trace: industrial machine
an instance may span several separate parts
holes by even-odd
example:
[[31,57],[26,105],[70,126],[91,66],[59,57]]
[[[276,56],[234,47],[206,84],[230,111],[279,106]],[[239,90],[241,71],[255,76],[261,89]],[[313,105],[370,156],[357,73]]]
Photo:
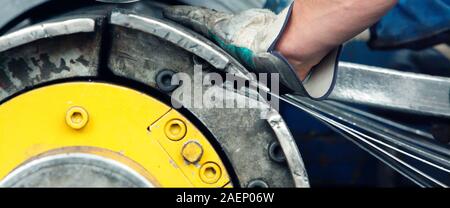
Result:
[[[103,3],[93,1],[3,0],[0,36],[0,186],[5,187],[267,187],[310,187],[307,171],[296,143],[287,125],[279,113],[250,88],[236,89],[232,82],[221,85],[200,85],[200,97],[209,92],[228,95],[211,102],[223,103],[225,99],[234,102],[258,103],[259,108],[196,108],[191,105],[199,97],[177,100],[183,108],[174,108],[172,96],[182,89],[170,81],[179,72],[193,76],[199,64],[205,77],[209,72],[232,74],[251,83],[257,83],[247,69],[212,42],[189,29],[163,18],[161,8],[173,2],[143,1],[110,1]],[[351,107],[345,103],[355,103],[404,112],[448,119],[450,115],[450,79],[402,72],[348,63],[341,63],[337,86],[329,101],[318,102],[292,95],[272,96],[315,117],[418,185],[424,187],[447,186],[450,178],[450,151],[447,144],[440,143],[429,133],[394,122]]]

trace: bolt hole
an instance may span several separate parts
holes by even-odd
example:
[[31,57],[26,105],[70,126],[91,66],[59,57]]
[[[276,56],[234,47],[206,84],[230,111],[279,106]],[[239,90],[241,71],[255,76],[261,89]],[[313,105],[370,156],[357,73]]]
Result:
[[182,127],[178,124],[172,124],[170,127],[170,133],[174,135],[177,135],[181,133],[182,129]]
[[158,88],[164,92],[167,93],[173,92],[179,85],[173,85],[172,83],[172,79],[177,76],[175,76],[176,72],[172,70],[166,69],[162,69],[164,70],[159,71],[156,76],[155,79]]
[[209,167],[207,168],[206,168],[204,173],[206,177],[211,179],[216,177],[217,172],[214,168],[210,167]]
[[162,78],[162,83],[166,86],[171,86],[172,84],[171,85],[172,80],[172,76],[168,74],[165,74]]
[[165,126],[165,133],[168,138],[173,141],[178,141],[184,138],[187,132],[186,126],[184,122],[180,120],[175,119],[168,122]]
[[286,162],[286,158],[281,146],[278,142],[274,141],[269,144],[269,155],[270,159],[274,161],[275,162],[280,163],[284,163]]
[[74,112],[71,116],[71,121],[74,123],[78,123],[76,124],[82,123],[83,119],[84,119],[82,114],[79,112]]
[[212,162],[211,162],[204,164],[200,169],[200,177],[202,181],[209,184],[213,184],[217,183],[220,179],[222,174],[220,166]]

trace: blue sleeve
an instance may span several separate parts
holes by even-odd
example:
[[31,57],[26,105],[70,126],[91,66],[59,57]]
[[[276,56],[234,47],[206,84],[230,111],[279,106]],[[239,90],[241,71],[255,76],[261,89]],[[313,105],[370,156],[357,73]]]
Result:
[[397,5],[371,29],[372,37],[369,45],[373,48],[410,48],[419,49],[431,46],[439,43],[450,42],[450,0],[399,0]]
[[279,13],[287,7],[294,1],[292,0],[267,0],[263,8],[269,9],[270,10],[278,14]]

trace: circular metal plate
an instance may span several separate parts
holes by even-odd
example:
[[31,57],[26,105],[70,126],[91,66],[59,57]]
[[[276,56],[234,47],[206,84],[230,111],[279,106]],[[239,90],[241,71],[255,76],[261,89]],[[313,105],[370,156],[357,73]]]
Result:
[[73,154],[54,155],[41,158],[28,163],[20,167],[14,171],[0,183],[0,187],[154,187],[154,185],[135,171],[127,166],[120,163],[114,160],[92,154],[72,153]]

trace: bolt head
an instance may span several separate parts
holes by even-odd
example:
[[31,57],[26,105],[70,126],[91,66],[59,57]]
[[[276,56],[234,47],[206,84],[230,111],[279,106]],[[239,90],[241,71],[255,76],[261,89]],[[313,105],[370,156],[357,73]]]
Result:
[[185,136],[187,132],[187,128],[185,123],[182,121],[178,119],[173,119],[175,120],[171,120],[165,124],[165,133],[168,138],[173,141],[178,141],[182,140]]
[[218,182],[222,175],[222,171],[220,167],[216,163],[210,162],[209,162],[202,165],[202,167],[200,169],[200,177],[203,182],[209,184],[214,184]]
[[198,142],[194,141],[189,141],[183,146],[182,153],[183,157],[187,162],[192,163],[194,163],[199,162],[203,154],[203,149],[201,145]]
[[87,111],[84,108],[80,107],[73,107],[69,109],[66,114],[66,124],[71,128],[75,130],[79,130],[84,128],[87,124],[89,120],[89,116]]

